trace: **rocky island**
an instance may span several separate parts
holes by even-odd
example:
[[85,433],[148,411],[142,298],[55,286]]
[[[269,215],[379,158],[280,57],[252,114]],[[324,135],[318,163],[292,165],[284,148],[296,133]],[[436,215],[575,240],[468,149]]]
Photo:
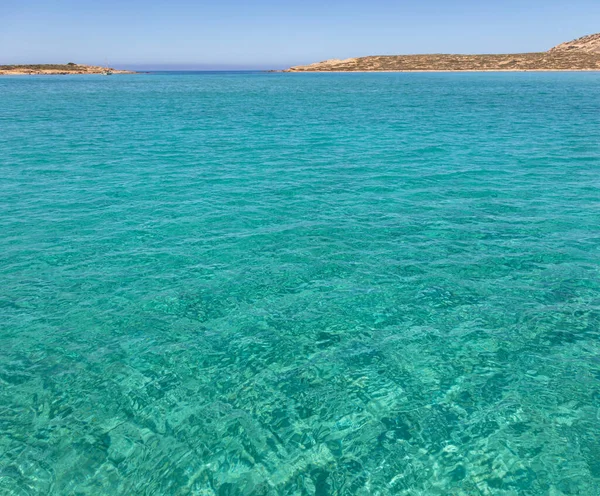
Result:
[[600,71],[600,34],[594,34],[561,44],[545,52],[509,54],[461,55],[453,54],[399,55],[369,56],[342,60],[334,59],[303,66],[292,67],[283,72],[375,72],[379,71],[402,72],[488,71]]
[[108,71],[114,74],[135,74],[131,71],[117,70],[110,68],[100,66],[80,65],[71,62],[67,64],[47,64],[25,65],[0,65],[0,75],[60,75],[83,74],[102,74]]

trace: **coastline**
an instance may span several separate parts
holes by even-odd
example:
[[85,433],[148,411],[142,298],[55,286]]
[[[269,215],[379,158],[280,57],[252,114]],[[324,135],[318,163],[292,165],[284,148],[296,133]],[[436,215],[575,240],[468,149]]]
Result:
[[[0,71],[0,76],[13,76],[17,77],[24,76],[58,76],[81,75],[91,75],[100,76],[104,75],[100,72],[20,72],[4,71]],[[113,71],[111,75],[142,74],[138,72],[128,71]]]
[[330,59],[305,65],[298,65],[287,68],[284,72],[579,72],[600,71],[600,34],[588,36],[558,45],[545,52],[539,52],[472,54],[442,53],[386,55],[371,55],[342,59]]
[[138,74],[134,71],[120,70],[108,67],[84,65],[71,63],[67,64],[39,64],[17,65],[0,65],[0,76],[25,76],[38,75],[42,76],[49,75],[53,76],[64,75],[104,75],[109,71],[111,75],[126,74]]
[[300,70],[298,71],[292,70],[272,71],[277,72],[291,74],[318,73],[504,73],[527,72],[543,72],[547,73],[578,72],[600,72],[600,69],[488,69],[458,70],[424,69],[422,70]]
[[[6,73],[0,72],[0,77],[12,77],[35,76],[71,76],[69,75],[78,76],[90,75],[93,76],[102,76],[102,73]],[[115,72],[111,75],[124,75],[131,74],[129,75],[138,74],[142,74],[138,72]]]

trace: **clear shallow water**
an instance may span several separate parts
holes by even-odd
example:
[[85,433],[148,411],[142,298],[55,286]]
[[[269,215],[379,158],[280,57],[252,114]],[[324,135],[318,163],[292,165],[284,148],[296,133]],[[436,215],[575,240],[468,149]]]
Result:
[[381,74],[367,75],[199,74],[100,77],[0,78],[0,275],[0,494],[103,495],[290,495],[295,494],[528,495],[600,495],[600,215],[600,74]]

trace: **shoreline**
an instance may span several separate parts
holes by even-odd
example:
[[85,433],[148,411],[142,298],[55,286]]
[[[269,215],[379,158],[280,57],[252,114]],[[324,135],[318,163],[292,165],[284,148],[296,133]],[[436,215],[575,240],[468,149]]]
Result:
[[63,75],[105,75],[108,71],[111,75],[124,74],[136,74],[136,71],[121,70],[103,66],[96,66],[70,63],[67,64],[26,64],[0,65],[0,76],[43,76],[50,75],[54,76]]
[[420,69],[416,70],[332,70],[306,70],[294,71],[290,70],[276,71],[275,72],[290,74],[315,73],[488,73],[543,72],[547,73],[566,72],[596,72],[600,73],[600,69],[496,69],[466,70],[452,70],[430,69]]
[[[536,73],[600,73],[600,69],[492,69],[470,70],[452,70],[430,69],[421,69],[417,70],[314,70],[293,71],[287,70],[272,70],[260,71],[264,73],[295,74],[308,74],[312,73],[323,74],[331,73],[340,74],[364,74],[387,73],[525,73],[529,72]],[[4,72],[0,72],[0,77],[44,76],[103,76],[103,73],[89,72],[80,72],[66,73],[62,72],[50,73]],[[118,71],[111,75],[135,75],[148,74],[148,72]],[[218,71],[226,73],[230,71]]]
[[[91,75],[94,76],[100,76],[105,75],[100,72],[20,72],[4,71],[0,71],[0,76],[72,76],[70,75],[79,76]],[[139,72],[127,71],[113,71],[112,75],[140,74]]]
[[371,55],[342,59],[335,58],[304,65],[298,65],[287,68],[285,72],[579,72],[600,71],[600,33],[561,44],[542,52],[499,53],[467,54],[445,53],[382,55]]
[[[96,76],[104,76],[100,73],[0,73],[0,77],[5,77],[37,76]],[[119,73],[114,73],[111,75],[125,75],[142,74],[137,72],[123,72]]]

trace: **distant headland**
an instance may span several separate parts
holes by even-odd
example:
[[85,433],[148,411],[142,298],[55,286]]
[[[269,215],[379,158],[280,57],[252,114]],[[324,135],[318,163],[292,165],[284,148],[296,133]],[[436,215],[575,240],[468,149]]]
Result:
[[99,66],[81,65],[71,62],[66,64],[46,64],[24,65],[0,65],[0,75],[60,75],[83,74],[104,74],[108,72],[115,74],[132,74],[136,73],[132,71],[118,70],[111,68]]
[[561,44],[546,52],[511,54],[465,55],[446,54],[369,56],[342,60],[329,60],[308,65],[292,67],[283,72],[433,72],[514,71],[600,71],[600,34],[594,34]]

